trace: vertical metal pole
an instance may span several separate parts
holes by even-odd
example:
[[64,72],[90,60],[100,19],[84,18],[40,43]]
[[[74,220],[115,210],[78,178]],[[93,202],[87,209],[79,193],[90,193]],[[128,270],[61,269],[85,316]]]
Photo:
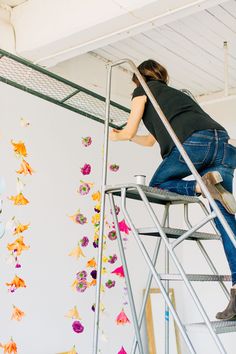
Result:
[[140,333],[140,329],[138,323],[137,313],[136,312],[134,300],[132,292],[131,284],[126,259],[122,242],[121,234],[119,228],[117,216],[115,210],[114,199],[113,195],[109,192],[109,197],[114,223],[117,234],[117,238],[120,254],[123,267],[124,271],[125,279],[126,284],[128,293],[130,307],[135,331],[136,339],[138,343],[139,352],[140,354],[144,354],[141,337]]
[[229,83],[228,66],[228,42],[226,41],[225,40],[223,44],[224,52],[224,78],[225,82],[224,95],[227,96],[228,96],[229,92]]
[[93,348],[93,354],[97,354],[98,352],[99,323],[100,315],[100,306],[101,284],[102,257],[103,251],[103,237],[104,233],[105,203],[105,188],[107,181],[107,170],[108,148],[109,126],[110,100],[111,90],[111,81],[112,67],[109,65],[107,75],[106,99],[105,116],[104,134],[103,161],[102,182],[101,191],[101,208],[100,217],[99,240],[98,246],[97,267],[97,280],[96,291],[95,310],[94,325]]
[[[165,354],[169,354],[169,308],[166,302],[165,303]],[[169,252],[166,246],[165,248],[165,274],[169,274]],[[165,288],[168,295],[169,297],[169,280],[166,280],[165,283]],[[168,208],[167,223],[167,227],[169,227],[169,206],[168,204]]]

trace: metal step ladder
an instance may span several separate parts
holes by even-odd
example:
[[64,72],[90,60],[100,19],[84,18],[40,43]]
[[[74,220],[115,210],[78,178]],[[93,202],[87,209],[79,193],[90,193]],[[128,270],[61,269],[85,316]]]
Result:
[[[217,233],[207,233],[197,231],[203,226],[210,222],[214,228],[213,219],[218,217],[235,247],[236,241],[233,233],[188,156],[154,97],[133,62],[128,59],[124,59],[108,66],[107,85],[106,114],[104,140],[104,151],[101,206],[101,211],[97,268],[97,280],[94,331],[93,354],[98,354],[99,325],[100,313],[100,295],[104,225],[105,209],[107,196],[110,203],[116,231],[118,244],[123,267],[135,332],[135,337],[130,354],[135,354],[138,347],[139,354],[149,354],[144,352],[140,332],[144,316],[145,308],[151,284],[153,279],[163,295],[166,305],[166,311],[170,311],[191,354],[197,354],[189,337],[187,327],[182,322],[169,297],[169,281],[183,281],[191,297],[194,301],[204,322],[195,325],[200,327],[206,326],[218,349],[218,353],[228,354],[217,334],[236,331],[236,322],[230,321],[211,322],[198,297],[191,283],[193,281],[214,281],[218,282],[228,299],[229,294],[224,282],[232,279],[227,275],[219,275],[201,241],[208,240],[221,240]],[[113,66],[128,63],[137,77],[174,142],[209,202],[212,209],[210,213],[199,198],[180,195],[155,188],[134,184],[124,184],[112,186],[107,185],[107,167],[110,99],[111,85],[111,75]],[[150,270],[140,311],[138,316],[135,306],[129,274],[117,217],[115,210],[114,196],[121,196],[121,209],[144,258]],[[206,260],[213,274],[186,274],[175,252],[175,248],[185,240],[195,241]],[[126,205],[127,198],[139,200],[143,203],[153,223],[152,227],[138,229],[131,218]],[[184,206],[184,218],[187,226],[186,230],[170,228],[168,223],[170,206],[178,204]],[[203,210],[205,217],[195,225],[191,225],[189,218],[189,205],[195,203]],[[161,243],[165,244],[165,274],[159,274],[155,268]],[[144,245],[144,237],[156,237],[156,243],[155,249],[151,259]],[[152,203],[163,205],[164,210],[161,222],[153,210]],[[165,321],[165,354],[169,354],[169,330],[168,321]],[[170,257],[178,272],[177,274],[169,274],[169,261]]]

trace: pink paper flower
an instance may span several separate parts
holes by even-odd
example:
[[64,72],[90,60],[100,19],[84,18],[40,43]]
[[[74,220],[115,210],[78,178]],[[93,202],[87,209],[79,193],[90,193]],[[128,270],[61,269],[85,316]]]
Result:
[[115,269],[115,270],[110,273],[115,274],[122,278],[124,277],[124,273],[123,266],[121,266]]
[[78,223],[82,225],[86,223],[87,222],[87,218],[83,215],[84,214],[78,213],[75,218],[77,224]]
[[[116,205],[115,206],[115,211],[116,215],[118,215],[120,211],[120,207]],[[110,208],[110,212],[112,215],[112,211]]]
[[126,223],[124,219],[118,223],[120,231],[125,233],[128,234],[129,234],[130,229],[131,230],[127,224]]
[[82,145],[85,147],[87,147],[91,145],[92,144],[92,140],[90,136],[86,137],[82,137]]
[[76,286],[76,290],[79,292],[83,292],[87,289],[88,285],[87,287],[87,283],[86,279],[81,279],[83,280],[80,280]]
[[109,256],[108,262],[111,264],[114,264],[117,260],[117,256],[115,253],[113,256]]
[[82,333],[84,331],[84,327],[81,323],[80,321],[74,321],[72,325],[72,327],[74,331],[74,332],[78,333]]
[[82,247],[85,247],[89,244],[89,240],[87,236],[84,236],[80,241]]
[[123,345],[122,347],[118,353],[119,354],[127,354],[127,353],[124,348]]
[[111,164],[109,167],[109,169],[113,172],[117,172],[119,169],[119,165],[115,164]]
[[115,230],[111,230],[108,234],[108,238],[113,241],[114,240],[118,239],[117,238],[116,231]]
[[83,195],[87,195],[89,193],[90,189],[90,187],[88,183],[85,182],[83,183],[79,186],[79,191],[78,189],[79,194],[83,196]]
[[115,282],[116,281],[112,280],[109,279],[105,284],[107,288],[111,288],[115,286]]
[[123,309],[122,310],[118,316],[117,315],[116,321],[117,325],[123,325],[129,323],[130,323],[130,322]]
[[88,164],[85,163],[83,167],[81,169],[81,173],[84,175],[89,175],[91,171],[91,166],[92,165]]

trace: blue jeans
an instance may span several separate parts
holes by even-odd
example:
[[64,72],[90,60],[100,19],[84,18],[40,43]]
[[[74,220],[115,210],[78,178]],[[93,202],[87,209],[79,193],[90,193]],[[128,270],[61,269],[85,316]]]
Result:
[[[201,176],[210,171],[219,171],[223,179],[222,184],[226,190],[232,193],[233,178],[234,170],[236,167],[236,148],[228,143],[229,136],[225,130],[203,130],[193,133],[183,144],[184,148]],[[192,174],[182,157],[177,148],[175,147],[168,156],[163,160],[161,164],[157,169],[152,178],[149,185],[184,195],[195,196],[196,180],[187,181],[182,179]],[[232,283],[236,285],[236,250],[219,220],[216,217],[214,220],[217,228],[221,236],[225,252],[232,275]],[[218,206],[236,237],[236,222],[235,215],[229,214],[220,202],[216,201]]]

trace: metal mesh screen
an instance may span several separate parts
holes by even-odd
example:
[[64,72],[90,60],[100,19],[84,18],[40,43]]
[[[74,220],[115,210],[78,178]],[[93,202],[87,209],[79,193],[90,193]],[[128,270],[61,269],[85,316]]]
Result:
[[[105,114],[105,98],[76,84],[65,79],[50,72],[23,59],[2,50],[0,50],[0,81],[4,82],[25,91],[52,102],[68,109],[72,110],[89,118],[102,122],[104,122]],[[110,112],[110,118],[111,126],[118,128],[125,124],[128,118],[129,110],[125,107],[111,101]]]

